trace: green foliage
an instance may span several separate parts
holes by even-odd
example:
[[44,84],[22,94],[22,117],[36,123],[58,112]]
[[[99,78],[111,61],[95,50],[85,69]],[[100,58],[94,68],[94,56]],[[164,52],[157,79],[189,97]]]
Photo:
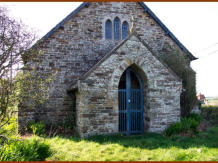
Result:
[[130,136],[120,135],[112,135],[108,136],[104,135],[95,136],[84,139],[85,138],[72,137],[68,138],[64,137],[59,137],[49,138],[43,139],[49,144],[53,154],[49,156],[46,160],[61,161],[218,161],[218,128],[214,127],[207,130],[208,131],[201,132],[194,137],[185,137],[177,135],[176,136],[168,137],[162,136],[161,134],[151,133],[146,133],[142,135],[134,135]]
[[39,122],[35,123],[34,121],[30,121],[27,126],[28,130],[35,135],[41,136],[45,134],[45,124],[41,122]]
[[48,73],[42,77],[40,73],[37,73],[36,69],[31,70],[33,71],[21,72],[17,73],[16,77],[11,81],[9,80],[4,79],[0,79],[0,135],[4,134],[6,133],[4,127],[5,126],[11,126],[7,123],[10,123],[10,118],[16,116],[15,112],[16,113],[18,109],[18,103],[19,105],[21,110],[22,108],[29,109],[35,109],[36,113],[38,111],[37,108],[39,108],[47,98],[49,85],[55,74],[55,73],[51,75],[51,74]]
[[40,136],[44,136],[53,137],[57,135],[71,136],[76,134],[75,127],[75,120],[69,117],[70,118],[68,118],[61,122],[51,123],[53,122],[47,122],[46,126],[43,122],[28,121],[27,128],[26,128],[28,133],[33,133],[35,135]]
[[201,114],[204,119],[212,125],[218,126],[218,106],[202,106],[201,109]]
[[43,75],[36,71],[34,68],[28,71],[22,72],[20,72],[16,77],[17,89],[19,93],[18,95],[20,102],[22,101],[22,103],[19,104],[29,109],[35,109],[39,107],[47,99],[48,95],[49,85],[51,81],[53,76],[52,75],[48,73],[47,75],[43,74]]
[[17,141],[19,140],[14,140],[11,142],[3,145],[0,149],[0,161],[42,161],[46,159],[51,153],[50,148],[49,150],[49,145],[34,138],[30,140],[23,140]]
[[182,123],[180,122],[176,122],[178,123],[175,123],[171,125],[164,131],[164,135],[169,136],[181,133],[182,131]]
[[64,122],[64,126],[67,128],[65,129],[74,130],[76,126],[76,112],[73,112],[72,116],[69,116]]
[[197,128],[199,124],[195,119],[191,118],[183,118],[181,121],[183,131],[187,132],[190,131],[197,132]]
[[[6,130],[2,128],[6,125],[7,127],[11,117],[15,116],[16,110],[17,112],[17,107],[16,107],[19,102],[16,79],[14,77],[19,70],[19,65],[22,65],[21,58],[22,54],[28,49],[29,49],[35,39],[35,37],[31,30],[31,33],[22,22],[10,17],[7,11],[7,8],[0,6],[0,43],[0,80],[0,130]],[[3,135],[6,136],[8,135]]]
[[[41,161],[43,160],[50,155],[51,152],[50,152],[48,144],[45,143],[38,140],[34,138],[30,140],[19,140],[19,135],[17,135],[17,119],[14,117],[12,117],[7,124],[2,127],[0,131],[2,135],[0,137],[0,161]],[[31,127],[33,130],[35,134],[40,135],[43,133],[43,125],[40,123],[34,124],[32,123]]]
[[[12,117],[8,122],[8,123],[0,128],[0,135],[3,135],[7,137],[8,138],[16,138],[17,136],[16,137],[17,133],[17,119],[16,117]],[[0,141],[1,143],[1,139]]]
[[[41,161],[45,160],[64,161],[137,161],[208,161],[218,161],[218,127],[212,127],[206,131],[198,133],[193,137],[176,135],[168,137],[155,133],[146,133],[142,135],[133,135],[129,136],[121,135],[110,135],[108,136],[104,135],[94,136],[88,138],[70,137],[69,138],[57,136],[52,138],[42,138],[36,136],[22,140],[15,139],[11,139],[0,147],[0,161]],[[195,128],[195,125],[191,124],[181,124],[184,123],[190,123],[190,119],[198,121],[202,118],[198,115],[192,114],[180,124],[186,126],[183,128]],[[36,123],[32,122],[29,124],[32,125]]]
[[197,133],[197,129],[199,125],[202,120],[202,117],[199,115],[193,113],[191,114],[190,115],[190,116],[186,118],[186,117],[181,119],[181,121],[170,125],[164,132],[164,135],[169,136],[180,134],[195,134]]
[[75,129],[76,124],[75,121],[75,114],[72,115],[74,116],[70,116],[62,122],[56,123],[55,124],[51,123],[49,124],[51,125],[47,125],[47,136],[52,137],[56,136],[57,135],[61,135],[68,136],[77,135],[77,133]]
[[[9,123],[11,117],[16,115],[14,114],[17,110],[17,106],[18,102],[17,97],[16,84],[13,82],[9,81],[9,79],[0,79],[0,131],[2,127],[8,123]],[[1,135],[1,130],[0,133]]]
[[198,122],[199,124],[203,119],[204,118],[200,115],[195,113],[191,113],[189,116],[189,118],[191,118]]
[[174,50],[171,46],[166,44],[163,48],[163,53],[161,56],[161,57],[166,64],[182,79],[183,89],[180,100],[181,110],[181,115],[182,117],[186,117],[189,116],[190,113],[197,101],[196,94],[196,82],[195,73],[189,65],[189,60],[185,54],[182,54],[177,51]]

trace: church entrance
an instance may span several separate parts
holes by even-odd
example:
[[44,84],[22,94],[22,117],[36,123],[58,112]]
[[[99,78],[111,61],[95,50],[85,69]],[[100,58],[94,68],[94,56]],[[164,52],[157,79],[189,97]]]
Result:
[[118,92],[119,92],[118,96],[119,104],[119,131],[120,133],[124,133],[128,135],[133,134],[138,134],[143,132],[143,92],[142,81],[139,75],[133,69],[129,68],[127,68],[122,75],[120,79]]

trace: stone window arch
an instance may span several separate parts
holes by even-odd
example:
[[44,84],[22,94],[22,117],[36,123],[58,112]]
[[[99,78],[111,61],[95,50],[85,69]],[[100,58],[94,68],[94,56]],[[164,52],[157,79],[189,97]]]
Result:
[[114,20],[114,39],[116,40],[120,40],[120,23],[121,25],[120,20],[117,16]]
[[122,25],[122,39],[124,39],[128,36],[129,30],[129,26],[127,22],[128,21],[124,21]]
[[112,39],[112,24],[111,20],[108,19],[105,24],[105,38],[108,39]]

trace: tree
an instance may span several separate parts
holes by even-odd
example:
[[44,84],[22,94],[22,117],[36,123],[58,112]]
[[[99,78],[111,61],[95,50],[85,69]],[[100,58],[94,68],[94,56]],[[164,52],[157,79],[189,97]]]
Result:
[[14,106],[17,102],[18,98],[16,91],[15,75],[19,71],[19,67],[22,63],[22,56],[30,47],[35,39],[35,35],[28,31],[23,23],[12,18],[8,16],[8,13],[6,8],[0,6],[0,129],[9,122],[10,118],[14,112]]
[[189,64],[190,60],[185,56],[178,52],[178,50],[175,51],[170,49],[174,49],[168,44],[165,44],[163,47],[163,55],[161,55],[161,57],[170,68],[174,70],[174,71],[182,80],[183,89],[180,97],[181,115],[182,117],[186,117],[190,115],[191,111],[196,104],[197,100],[196,95],[196,82],[195,73],[192,69]]

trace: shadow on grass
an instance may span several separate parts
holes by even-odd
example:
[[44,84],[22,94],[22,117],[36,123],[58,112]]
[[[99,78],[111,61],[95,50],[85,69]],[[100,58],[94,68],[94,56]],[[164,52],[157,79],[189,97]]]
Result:
[[144,149],[149,149],[164,148],[175,147],[185,149],[192,147],[203,147],[218,148],[218,127],[212,127],[207,130],[208,131],[201,132],[195,137],[184,137],[180,136],[166,137],[160,134],[154,133],[146,133],[142,135],[135,135],[127,136],[118,134],[107,136],[109,135],[102,135],[94,136],[82,139],[83,138],[75,137],[71,137],[69,138],[63,137],[61,138],[77,142],[84,140],[90,142],[95,142],[101,144],[119,144],[125,147],[134,147]]

